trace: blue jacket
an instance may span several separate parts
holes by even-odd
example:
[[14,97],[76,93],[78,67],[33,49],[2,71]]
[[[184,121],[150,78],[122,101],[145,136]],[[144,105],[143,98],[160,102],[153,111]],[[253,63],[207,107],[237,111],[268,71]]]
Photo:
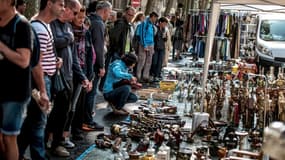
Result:
[[118,82],[123,79],[128,79],[129,81],[132,77],[132,74],[128,73],[129,68],[128,68],[122,60],[115,60],[113,63],[112,62],[108,68],[108,70],[105,82],[104,84],[103,93],[107,93],[113,90],[113,84],[117,82]]
[[152,23],[149,18],[149,16],[147,19],[140,24],[138,25],[136,31],[137,29],[136,34],[139,35],[140,39],[140,43],[144,48],[150,46],[154,46],[154,27]]

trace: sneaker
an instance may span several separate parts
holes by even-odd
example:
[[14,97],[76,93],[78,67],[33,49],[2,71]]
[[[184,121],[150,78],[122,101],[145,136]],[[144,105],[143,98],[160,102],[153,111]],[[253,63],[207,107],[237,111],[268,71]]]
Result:
[[91,124],[83,123],[82,126],[82,130],[87,131],[104,131],[104,126],[102,126],[95,122],[94,122]]
[[47,149],[51,149],[52,143],[52,139],[49,139],[46,143],[46,147]]
[[69,138],[67,138],[59,144],[61,144],[61,145],[68,149],[71,149],[75,147],[75,144],[72,142],[71,142]]
[[54,149],[53,154],[59,157],[69,157],[70,156],[70,152],[67,151],[66,148],[63,147],[63,146],[59,146]]

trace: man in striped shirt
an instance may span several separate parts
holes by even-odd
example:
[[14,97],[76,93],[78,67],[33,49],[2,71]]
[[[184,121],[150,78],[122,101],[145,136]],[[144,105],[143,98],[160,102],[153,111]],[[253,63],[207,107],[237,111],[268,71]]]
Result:
[[[53,20],[57,18],[64,10],[64,0],[41,0],[39,13],[34,17],[33,17],[31,22],[32,26],[36,32],[40,42],[41,61],[33,68],[33,79],[36,84],[36,87],[39,89],[41,98],[46,97],[47,94],[50,100],[51,94],[50,90],[51,86],[51,77],[61,65],[61,60],[57,60],[54,50],[53,43],[53,39],[49,24]],[[25,153],[26,148],[30,145],[31,158],[33,159],[42,160],[46,159],[45,155],[44,134],[44,130],[46,125],[47,117],[46,113],[43,112],[48,109],[48,105],[42,104],[41,99],[39,104],[33,100],[31,102],[28,109],[27,116],[25,120],[22,128],[21,133],[18,138],[19,156],[22,160]]]

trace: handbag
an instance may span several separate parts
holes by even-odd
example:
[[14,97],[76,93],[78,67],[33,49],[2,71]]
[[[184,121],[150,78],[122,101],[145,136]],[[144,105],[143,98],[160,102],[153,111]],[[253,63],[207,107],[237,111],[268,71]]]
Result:
[[67,91],[71,90],[71,86],[70,85],[66,80],[61,70],[57,70],[56,74],[53,77],[53,85],[52,89],[54,94],[55,92],[55,94],[62,91],[67,90]]

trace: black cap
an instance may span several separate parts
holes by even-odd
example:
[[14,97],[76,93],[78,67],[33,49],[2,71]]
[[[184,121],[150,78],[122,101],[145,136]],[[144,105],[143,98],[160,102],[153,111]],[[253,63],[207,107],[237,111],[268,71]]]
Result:
[[153,11],[153,12],[150,13],[150,17],[156,16],[154,17],[159,17],[157,13]]
[[123,60],[127,66],[130,66],[136,63],[137,63],[137,56],[133,53],[129,53],[125,54],[122,58],[122,62]]

